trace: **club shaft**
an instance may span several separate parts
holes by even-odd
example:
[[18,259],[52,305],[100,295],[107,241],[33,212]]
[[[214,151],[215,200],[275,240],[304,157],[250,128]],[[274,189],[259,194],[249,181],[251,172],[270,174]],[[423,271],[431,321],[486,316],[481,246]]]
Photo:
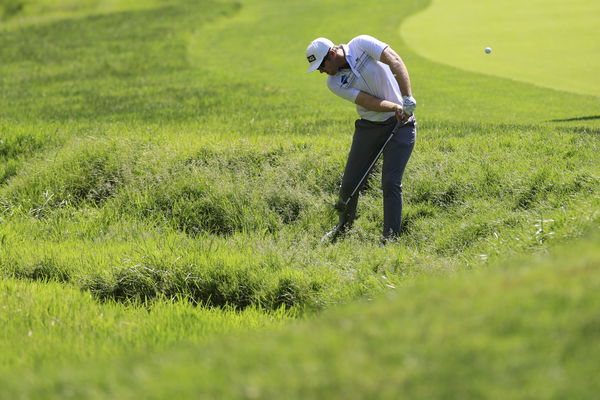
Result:
[[367,178],[385,149],[387,145],[392,138],[398,131],[402,124],[398,123],[393,130],[390,135],[382,146],[378,153],[367,169],[365,173],[352,192],[348,198],[344,202],[344,206],[347,206],[349,202],[353,199],[356,194],[360,189],[364,182]]

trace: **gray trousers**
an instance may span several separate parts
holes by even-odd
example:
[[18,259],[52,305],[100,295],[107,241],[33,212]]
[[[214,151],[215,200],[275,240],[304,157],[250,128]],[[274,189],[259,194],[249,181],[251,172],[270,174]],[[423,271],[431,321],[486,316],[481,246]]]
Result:
[[[383,238],[393,238],[399,236],[402,218],[402,180],[403,174],[415,144],[416,136],[416,120],[412,117],[392,139],[385,148],[383,155],[382,181],[384,213]],[[391,133],[397,122],[397,118],[393,117],[383,122],[376,122],[360,119],[355,122],[355,131],[340,189],[340,199],[344,200],[348,198]],[[356,211],[359,197],[357,193],[340,214],[339,225],[349,228],[356,217]]]

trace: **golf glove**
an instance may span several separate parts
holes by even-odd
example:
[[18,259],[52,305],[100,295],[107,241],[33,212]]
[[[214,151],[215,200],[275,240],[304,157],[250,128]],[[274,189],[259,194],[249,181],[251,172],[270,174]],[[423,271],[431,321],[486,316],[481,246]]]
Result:
[[411,116],[414,112],[416,108],[416,100],[411,96],[403,96],[403,105],[402,103],[403,110],[405,114]]

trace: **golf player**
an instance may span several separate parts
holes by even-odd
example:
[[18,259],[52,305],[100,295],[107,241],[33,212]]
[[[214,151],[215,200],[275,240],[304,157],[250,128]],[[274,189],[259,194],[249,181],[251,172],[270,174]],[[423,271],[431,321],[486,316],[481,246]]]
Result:
[[[413,114],[417,104],[412,95],[411,86],[408,72],[404,62],[390,46],[371,36],[362,35],[356,37],[346,44],[336,45],[327,38],[317,38],[310,43],[306,50],[306,56],[309,63],[308,72],[317,71],[328,74],[327,86],[335,94],[346,100],[355,103],[360,118],[356,120],[353,139],[342,180],[337,207],[339,215],[339,223],[321,241],[334,241],[351,227],[356,215],[358,193],[355,189],[397,124],[401,127],[387,144],[383,152],[382,182],[384,214],[382,243],[396,239],[400,231],[402,215],[402,177],[416,141],[416,122]],[[348,201],[354,191],[355,195]]]

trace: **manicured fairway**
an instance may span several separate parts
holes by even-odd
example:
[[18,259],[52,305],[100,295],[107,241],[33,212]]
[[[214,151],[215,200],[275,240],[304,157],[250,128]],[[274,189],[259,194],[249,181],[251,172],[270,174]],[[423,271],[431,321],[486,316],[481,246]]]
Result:
[[[600,2],[593,0],[576,0],[572,1],[546,0],[521,1],[517,0],[434,0],[428,8],[410,18],[403,24],[401,32],[407,43],[414,51],[432,60],[466,70],[514,79],[564,91],[600,96],[600,41],[598,31],[600,20]],[[489,46],[494,50],[490,55],[485,54],[484,49]]]

